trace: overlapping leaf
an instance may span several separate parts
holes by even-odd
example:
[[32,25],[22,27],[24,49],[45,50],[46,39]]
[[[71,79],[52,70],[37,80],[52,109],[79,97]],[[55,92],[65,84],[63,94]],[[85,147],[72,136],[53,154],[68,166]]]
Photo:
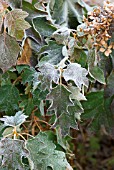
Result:
[[0,68],[4,71],[8,70],[11,66],[15,65],[17,60],[18,54],[20,50],[19,46],[15,39],[16,38],[11,37],[7,34],[4,35],[3,33],[1,36],[0,34]]
[[39,68],[39,70],[43,76],[49,80],[50,82],[50,86],[52,89],[52,81],[57,84],[59,83],[59,81],[60,75],[59,70],[58,70],[54,67],[55,66],[48,63],[47,63],[43,65]]
[[54,126],[54,127],[58,125],[61,127],[61,133],[64,137],[65,136],[70,134],[70,128],[72,128],[78,130],[78,125],[76,121],[77,120],[75,119],[80,120],[80,116],[83,111],[81,104],[77,101],[75,101],[74,106],[72,106],[68,107],[68,112],[63,112],[63,113],[58,119],[55,125]]
[[25,167],[23,163],[22,162],[22,157],[25,156],[23,157],[28,157],[29,153],[27,149],[25,149],[24,141],[19,140],[15,140],[7,138],[3,139],[0,142],[0,154],[3,158],[2,159],[2,167],[4,167],[10,170],[10,169],[17,170],[15,169],[21,170],[25,170]]
[[65,157],[65,156],[64,152],[55,150],[56,147],[54,143],[48,139],[48,137],[46,133],[39,133],[34,139],[28,140],[27,145],[27,149],[29,150],[30,154],[30,159],[32,160],[32,164],[31,164],[34,170],[38,169],[39,170],[44,170],[48,168],[48,167],[52,169],[53,170],[59,170],[57,169],[66,170],[72,170],[71,166],[70,166]]
[[36,72],[34,68],[30,67],[23,69],[23,71],[21,75],[22,77],[22,83],[24,84],[28,83],[32,83],[32,81],[34,81],[35,76]]
[[57,29],[57,28],[51,24],[49,23],[51,22],[47,21],[45,17],[36,17],[38,18],[34,18],[33,21],[33,25],[35,29],[40,35],[40,36],[44,37],[48,37],[52,35],[54,31],[55,32]]
[[97,66],[93,66],[95,67],[90,68],[89,74],[96,80],[101,83],[104,84],[105,84],[105,79],[103,71]]
[[71,93],[66,87],[62,85],[59,85],[57,86],[51,90],[52,91],[48,94],[46,99],[49,100],[51,100],[51,104],[48,110],[50,111],[53,110],[55,111],[55,113],[57,116],[58,117],[64,112],[68,112],[68,106],[74,105],[73,104],[71,100],[70,100],[69,96]]
[[30,26],[30,25],[27,21],[23,20],[28,16],[28,13],[24,11],[23,11],[20,9],[15,9],[7,13],[4,23],[6,29],[7,27],[8,29],[9,36],[10,35],[14,37],[18,40],[22,40],[22,39],[24,35],[24,30],[29,28]]
[[4,111],[10,114],[11,116],[14,112],[14,111],[19,109],[18,105],[19,106],[20,97],[18,89],[14,86],[10,85],[5,85],[1,87],[0,88],[0,110],[1,112]]
[[70,96],[71,99],[74,99],[79,101],[84,100],[86,100],[86,97],[80,92],[79,88],[78,88],[74,86],[70,86],[69,84],[68,88],[72,93]]
[[49,40],[48,45],[43,46],[40,51],[39,54],[40,58],[39,65],[41,65],[48,62],[49,63],[55,65],[56,65],[65,57],[62,55],[62,51],[63,45],[55,43],[57,42],[55,41],[50,41]]
[[3,116],[3,118],[0,118],[1,121],[3,121],[5,126],[12,126],[10,127],[20,126],[24,121],[25,123],[25,121],[27,117],[28,116],[24,115],[22,111],[18,111],[15,115],[16,116]]
[[25,0],[27,1],[23,0],[22,3],[22,9],[28,13],[29,14],[27,18],[26,19],[31,25],[33,20],[33,19],[38,17],[39,16],[45,16],[46,14],[46,12],[40,12],[40,10],[35,7],[35,4],[39,1],[35,0],[27,0],[29,1]]
[[81,89],[81,86],[84,85],[87,87],[88,87],[88,78],[86,77],[88,73],[88,71],[84,68],[80,67],[82,66],[76,63],[72,63],[70,64],[69,64],[67,68],[63,73],[63,77],[64,77],[66,81],[71,80],[73,80],[79,89]]
[[[83,8],[85,8],[87,10],[91,8],[81,0],[80,1],[70,0],[59,0],[55,1],[51,0],[49,5],[50,7],[50,12],[53,20],[55,20],[55,23],[60,25],[65,24],[68,26],[68,22],[71,18],[71,21],[74,17],[75,23],[77,19],[79,23],[81,23],[83,19]],[[76,24],[74,23],[73,23],[74,25]]]

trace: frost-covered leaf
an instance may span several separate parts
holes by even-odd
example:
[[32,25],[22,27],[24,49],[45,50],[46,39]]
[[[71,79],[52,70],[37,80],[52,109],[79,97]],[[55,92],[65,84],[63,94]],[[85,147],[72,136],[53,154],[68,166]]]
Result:
[[65,27],[61,27],[60,29],[56,29],[58,30],[54,32],[52,36],[54,39],[55,37],[56,42],[59,44],[66,44],[68,41],[68,37],[70,36],[71,30],[69,28]]
[[39,65],[41,65],[48,62],[49,63],[55,65],[56,65],[65,57],[62,55],[62,51],[63,45],[55,43],[57,42],[55,41],[50,41],[49,40],[48,45],[43,46],[40,51],[39,53],[40,57]]
[[114,123],[113,115],[110,110],[110,108],[111,100],[107,99],[106,101],[104,98],[104,93],[103,91],[99,91],[97,92],[93,92],[89,93],[86,97],[87,97],[87,101],[86,101],[82,103],[84,110],[84,114],[82,114],[82,118],[85,119],[92,119],[91,124],[92,131],[93,130],[98,131],[101,127],[102,126],[104,125],[107,130],[110,131],[112,126],[114,126],[113,121]]
[[86,100],[86,97],[80,92],[79,88],[78,88],[74,86],[70,86],[69,84],[68,88],[72,93],[70,96],[71,99],[75,99],[79,101],[84,100]]
[[18,54],[20,50],[19,46],[15,39],[15,38],[8,36],[10,35],[5,34],[5,35],[3,34],[1,35],[0,36],[0,68],[4,71],[8,70],[11,66],[15,65],[17,60]]
[[3,116],[3,118],[0,118],[0,120],[4,122],[5,126],[11,126],[12,127],[19,126],[23,123],[24,123],[26,119],[28,116],[24,115],[22,111],[18,111],[15,115],[16,116]]
[[14,113],[14,111],[19,109],[18,105],[20,100],[19,92],[17,88],[15,86],[9,85],[5,85],[1,87],[0,88],[0,112],[4,111],[10,114],[10,115]]
[[93,66],[95,67],[91,67],[89,71],[90,76],[92,77],[99,82],[103,84],[106,84],[105,81],[104,73],[103,72],[98,66]]
[[49,23],[51,22],[47,21],[45,17],[38,17],[33,19],[33,24],[34,28],[40,35],[40,36],[44,37],[48,37],[52,35],[53,33],[54,32],[55,32],[57,28],[55,27],[51,24]]
[[[57,0],[55,1],[51,0],[49,5],[50,9],[51,16],[54,21],[55,19],[55,23],[60,25],[64,24],[68,26],[68,23],[70,19],[72,22],[73,17],[76,22],[78,20],[79,23],[81,23],[83,19],[83,8],[85,8],[87,10],[91,8],[81,0],[80,1],[68,0]],[[75,24],[74,22],[73,24]]]
[[48,94],[46,99],[49,100],[51,100],[51,104],[48,110],[50,111],[53,110],[55,111],[55,113],[57,116],[58,117],[64,112],[68,112],[68,106],[74,105],[73,104],[71,100],[70,100],[69,96],[71,93],[66,87],[62,85],[59,85],[57,86],[51,90],[52,91]]
[[84,48],[81,43],[80,45],[78,41],[77,43],[77,40],[73,37],[71,38],[70,39],[70,40],[68,44],[69,48],[69,54],[71,63],[72,62],[76,62],[82,66],[83,67],[85,67],[87,63],[87,57],[88,57],[83,48]]
[[22,157],[25,156],[23,157],[28,157],[29,153],[27,149],[25,149],[25,146],[24,141],[19,140],[15,140],[8,138],[3,138],[0,142],[0,154],[2,157],[2,165],[0,166],[7,168],[9,170],[18,170],[16,169],[21,170],[25,170],[25,167],[23,163],[22,162]]
[[70,128],[72,128],[78,130],[78,125],[76,121],[77,120],[75,119],[80,120],[80,116],[83,111],[83,109],[81,105],[78,101],[75,101],[74,104],[74,106],[72,106],[68,107],[68,112],[63,112],[63,113],[57,120],[56,124],[54,126],[55,128],[58,124],[59,125],[61,129],[61,133],[64,137],[65,136],[70,134]]
[[63,76],[66,81],[71,80],[73,80],[79,89],[81,89],[81,86],[84,85],[87,87],[88,87],[88,78],[85,76],[89,73],[88,72],[85,68],[80,67],[82,66],[76,63],[72,63],[68,65],[67,69],[63,72]]
[[22,39],[24,35],[24,30],[30,28],[30,24],[26,21],[24,20],[28,15],[28,13],[24,11],[23,11],[20,9],[15,9],[7,13],[4,23],[5,24],[5,28],[8,28],[8,34],[14,37],[18,40],[22,40]]
[[44,77],[48,79],[49,82],[50,80],[50,88],[52,88],[52,81],[57,84],[59,83],[59,79],[60,75],[59,70],[58,70],[54,67],[55,66],[48,63],[47,63],[43,65],[39,68],[39,70]]
[[40,12],[40,10],[38,10],[35,6],[35,4],[39,1],[35,0],[30,0],[33,2],[30,3],[29,1],[25,0],[23,0],[22,3],[22,7],[23,11],[25,11],[29,14],[27,18],[26,19],[31,25],[33,20],[33,19],[38,17],[39,16],[46,16],[46,12]]
[[55,150],[56,147],[54,143],[49,139],[47,134],[46,133],[42,133],[40,132],[34,139],[28,140],[27,145],[27,149],[29,150],[30,154],[30,158],[32,162],[32,164],[33,170],[45,170],[50,167],[53,170],[68,170],[72,170],[71,166],[69,164],[66,159],[65,154],[65,153],[61,151]]

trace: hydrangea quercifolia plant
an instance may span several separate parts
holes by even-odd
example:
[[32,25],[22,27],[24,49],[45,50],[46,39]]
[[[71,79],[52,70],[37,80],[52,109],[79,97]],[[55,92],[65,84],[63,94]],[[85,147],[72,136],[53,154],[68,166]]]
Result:
[[106,132],[112,135],[114,126],[113,122],[114,118],[114,90],[113,86],[114,82],[114,36],[113,32],[114,14],[114,5],[107,1],[105,1],[103,8],[99,7],[89,7],[84,1],[62,0],[52,1],[54,0],[44,0],[40,1],[34,0],[21,0],[17,1],[13,0],[0,0],[0,112],[1,118],[0,133],[1,137],[0,146],[0,160],[1,162],[0,169],[7,170],[52,170],[67,170],[73,170],[67,159],[65,153],[71,156],[67,143],[67,139],[71,138],[71,129],[79,130],[78,123],[81,120],[88,120],[88,124],[92,130],[98,131],[99,129],[104,128]]

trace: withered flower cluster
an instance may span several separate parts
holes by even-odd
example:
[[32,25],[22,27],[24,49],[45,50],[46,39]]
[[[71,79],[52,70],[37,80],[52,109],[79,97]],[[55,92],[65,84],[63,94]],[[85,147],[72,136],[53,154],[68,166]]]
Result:
[[110,56],[109,55],[112,51],[113,48],[114,50],[114,42],[109,43],[108,41],[111,37],[112,36],[112,32],[114,32],[114,3],[110,3],[109,1],[105,1],[103,7],[104,8],[98,7],[96,7],[93,11],[88,13],[88,17],[86,19],[84,16],[84,23],[86,24],[86,28],[83,30],[86,35],[91,35],[93,42],[94,47],[98,50],[96,51],[100,50],[100,51],[105,53],[106,56]]

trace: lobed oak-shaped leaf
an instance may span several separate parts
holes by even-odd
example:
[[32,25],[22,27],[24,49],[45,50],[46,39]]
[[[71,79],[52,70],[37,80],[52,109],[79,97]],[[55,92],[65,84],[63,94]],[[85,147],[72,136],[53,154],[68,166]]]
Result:
[[68,65],[67,69],[63,72],[63,76],[66,81],[71,80],[73,80],[79,89],[81,90],[81,86],[84,85],[87,87],[88,87],[88,78],[85,76],[89,73],[88,72],[85,68],[80,67],[82,66],[76,63],[72,63]]
[[19,46],[16,40],[14,39],[16,38],[11,37],[7,34],[4,35],[3,33],[1,36],[0,34],[0,68],[4,71],[8,70],[11,66],[15,65],[17,60],[18,54],[20,50]]
[[18,40],[22,40],[22,39],[24,35],[24,30],[29,28],[31,27],[29,23],[28,22],[24,20],[28,15],[28,13],[24,11],[23,11],[20,9],[15,9],[7,13],[6,17],[4,22],[5,28],[8,28],[8,34],[14,37]]
[[51,90],[52,91],[48,94],[46,99],[49,100],[51,100],[51,104],[49,108],[48,109],[49,111],[54,110],[56,115],[57,115],[58,118],[63,112],[68,112],[68,106],[72,106],[73,104],[69,97],[69,95],[72,93],[63,85],[59,85],[57,86]]
[[80,120],[80,116],[82,112],[83,114],[83,109],[81,105],[78,101],[75,101],[74,104],[74,106],[72,106],[68,107],[68,112],[64,112],[57,120],[56,124],[53,126],[55,127],[59,125],[61,129],[61,132],[62,136],[65,136],[70,134],[70,128],[72,128],[78,130],[78,125],[76,121],[77,120],[75,119]]
[[2,159],[2,163],[1,168],[3,168],[3,167],[8,169],[9,170],[18,170],[16,169],[21,170],[25,170],[25,167],[23,163],[22,162],[22,157],[25,156],[23,157],[28,157],[29,153],[29,152],[26,148],[25,150],[25,146],[24,141],[20,140],[15,140],[8,138],[3,138],[0,142],[0,154],[3,158]]
[[53,170],[68,170],[72,170],[71,166],[69,164],[66,159],[65,154],[65,153],[61,151],[55,150],[56,148],[55,144],[49,139],[47,133],[40,132],[35,138],[27,141],[27,146],[26,144],[28,151],[29,149],[30,154],[30,158],[32,163],[32,168],[30,169],[37,170],[45,170],[49,168],[51,168]]
[[50,88],[52,88],[52,81],[57,84],[59,83],[59,81],[60,75],[59,70],[57,70],[54,66],[54,65],[47,63],[43,65],[39,68],[39,72],[40,71],[43,76],[44,74],[44,77],[48,79],[49,82],[50,80]]
[[12,126],[10,127],[20,126],[24,121],[25,123],[25,121],[28,116],[24,115],[22,111],[18,111],[15,115],[16,116],[3,116],[3,118],[0,118],[1,121],[4,121],[5,126]]

